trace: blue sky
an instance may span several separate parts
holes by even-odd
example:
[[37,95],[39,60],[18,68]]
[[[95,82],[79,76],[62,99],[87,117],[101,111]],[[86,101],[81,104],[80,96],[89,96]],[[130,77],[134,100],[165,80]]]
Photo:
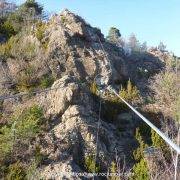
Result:
[[[93,26],[99,27],[105,35],[107,35],[108,29],[113,26],[117,27],[121,32],[122,36],[126,38],[133,32],[141,42],[147,41],[148,45],[153,46],[157,46],[161,40],[166,44],[168,49],[172,51],[177,55],[180,56],[180,0],[39,0],[46,10],[50,12],[60,12],[62,9],[67,8],[72,11],[81,16]],[[24,2],[24,0],[14,0],[15,2],[20,3]]]

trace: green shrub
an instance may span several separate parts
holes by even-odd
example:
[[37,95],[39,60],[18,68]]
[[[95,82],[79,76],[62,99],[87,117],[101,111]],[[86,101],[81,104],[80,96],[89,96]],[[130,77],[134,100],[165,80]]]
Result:
[[[116,173],[114,174],[118,173],[118,169],[116,163],[113,161],[111,164],[110,171],[108,172],[112,173]],[[111,176],[107,179],[112,180],[118,180],[121,178],[117,176]]]
[[29,180],[34,180],[32,179],[39,180],[40,180],[40,174],[37,167],[37,163],[33,160],[29,166],[28,167],[26,171],[26,178]]
[[148,96],[147,95],[144,99],[144,103],[147,104],[154,104],[155,102],[155,101],[154,97]]
[[40,128],[43,118],[43,112],[41,108],[36,105],[34,106],[33,106],[28,109],[24,110],[21,114],[14,118],[13,118],[12,122],[15,123],[15,131],[16,129],[15,136],[18,138],[22,140],[27,140],[32,138],[36,136],[41,130],[41,128]]
[[98,86],[94,80],[90,85],[90,91],[93,95],[98,96]]
[[133,173],[132,177],[129,179],[136,180],[150,180],[150,178],[148,172],[148,168],[146,160],[143,158],[142,158],[139,163],[138,163],[134,165],[132,173]]
[[37,54],[37,49],[36,44],[29,41],[21,37],[21,39],[20,37],[17,43],[16,41],[16,44],[12,47],[11,51],[11,55],[17,59],[22,60],[20,59],[28,60],[32,60]]
[[26,43],[24,47],[24,52],[23,50],[24,54],[24,57],[28,59],[31,59],[36,56],[36,45],[33,43],[27,42],[29,43]]
[[16,78],[17,84],[17,89],[20,91],[31,91],[36,87],[38,86],[38,80],[36,76],[36,71],[35,67],[31,65],[27,65],[26,69],[23,70],[25,71],[22,71],[18,74]]
[[3,116],[3,113],[1,111],[0,114],[0,120]]
[[19,162],[17,162],[9,166],[8,171],[6,178],[8,180],[25,180],[26,178],[26,173],[25,169],[21,163]]
[[0,55],[6,58],[10,57],[11,55],[12,57],[12,49],[14,48],[18,41],[18,38],[16,37],[12,37],[5,43],[0,45]]
[[23,112],[19,113],[12,118],[9,124],[5,126],[0,129],[0,162],[3,162],[13,151],[13,147],[20,143],[24,144],[28,143],[28,141],[35,137],[36,137],[37,134],[41,132],[41,126],[43,118],[43,112],[41,108],[35,105],[31,107],[22,111]]
[[37,78],[36,74],[36,70],[31,66],[29,66],[29,67],[20,73],[17,77],[17,90],[20,91],[25,91],[30,92],[34,90],[36,88],[40,88],[44,89],[50,87],[51,87],[54,82],[54,77],[53,79],[52,75],[46,75],[41,78],[42,79]]
[[1,45],[0,46],[0,55],[4,57],[5,58],[12,57],[21,60],[21,59],[30,60],[36,56],[37,52],[36,45],[34,43],[27,41],[24,40],[21,36],[22,35],[18,35],[11,37],[7,42]]
[[16,32],[13,26],[9,21],[5,21],[1,26],[0,24],[0,34],[2,34],[6,36],[7,39],[8,37],[8,39],[12,36],[16,34]]
[[45,40],[47,41],[42,42],[42,46],[44,49],[45,51],[47,49],[49,44],[49,40]]
[[14,13],[9,14],[7,18],[7,21],[12,24],[13,27],[16,33],[18,33],[23,29],[21,28],[26,28],[23,22],[23,18],[25,17],[22,17],[22,15],[16,12],[12,12]]
[[61,21],[63,24],[66,23],[67,19],[65,18],[67,17],[61,16]]
[[12,151],[14,143],[14,139],[13,135],[14,133],[13,124],[11,127],[5,126],[0,129],[0,166],[9,155],[9,158]]
[[[139,134],[141,135],[142,139],[147,145],[151,146],[152,145],[151,136],[151,129],[146,123],[142,122],[141,122],[138,127]],[[151,117],[151,113],[149,116],[149,114],[145,116],[149,117],[150,116]],[[153,115],[155,114],[152,115],[154,117]],[[136,130],[137,132],[137,129]]]
[[151,134],[152,146],[153,146],[160,149],[163,153],[163,154],[166,159],[166,160],[170,160],[171,158],[170,159],[171,155],[170,150],[165,141],[153,130],[151,130]]
[[54,79],[52,75],[45,75],[40,78],[37,77],[37,71],[35,67],[31,65],[27,65],[26,69],[23,70],[25,71],[21,71],[16,77],[16,86],[18,91],[25,91],[30,92],[34,90],[36,88],[40,88],[44,89],[49,87],[54,83]]
[[89,155],[85,157],[85,166],[86,170],[90,173],[95,173],[93,172],[98,173],[100,170],[100,166],[96,165],[95,160],[93,155]]
[[163,114],[170,117],[173,117],[174,115],[173,109],[175,108],[177,104],[177,100],[179,99],[180,95],[180,89],[178,85],[180,84],[180,78],[177,78],[177,76],[175,72],[166,70],[165,71],[160,73],[156,75],[154,79],[151,83],[151,87],[154,92],[155,96],[156,105],[158,105]]
[[37,27],[35,34],[37,38],[40,42],[43,40],[45,31],[46,29],[46,24],[42,22],[40,22],[36,24],[36,29]]
[[46,75],[45,77],[44,75],[40,81],[40,87],[44,89],[44,88],[48,88],[49,87],[53,84],[54,80],[55,79],[51,76],[53,75]]
[[132,84],[130,80],[129,80],[126,88],[121,88],[120,92],[119,93],[120,96],[124,99],[130,102],[133,102],[139,99],[140,97],[138,89],[134,86]]
[[40,146],[37,145],[35,148],[34,156],[35,158],[35,163],[38,165],[41,163],[44,157],[42,153],[41,154],[41,150]]
[[135,137],[139,144],[139,147],[135,150],[133,151],[133,155],[134,159],[138,162],[142,159],[144,158],[144,152],[145,148],[149,147],[147,146],[149,145],[145,144],[141,135],[139,127],[138,129],[137,127]]
[[49,43],[49,39],[44,40],[45,34],[46,29],[47,27],[46,23],[40,22],[39,21],[36,25],[36,29],[35,34],[36,38],[40,41],[43,48],[46,49],[48,48]]

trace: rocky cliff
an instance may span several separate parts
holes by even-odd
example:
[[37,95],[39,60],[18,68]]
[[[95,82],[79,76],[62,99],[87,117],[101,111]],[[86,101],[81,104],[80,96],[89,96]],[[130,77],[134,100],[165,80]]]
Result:
[[[141,61],[133,56],[125,57],[122,49],[106,41],[100,30],[91,26],[80,17],[65,9],[60,15],[55,15],[47,22],[43,23],[43,37],[37,38],[38,26],[34,26],[29,34],[21,36],[17,41],[19,46],[16,45],[11,51],[11,55],[5,59],[2,55],[0,58],[0,95],[22,93],[24,85],[28,87],[33,85],[34,90],[40,90],[37,84],[41,81],[42,77],[53,77],[54,82],[50,90],[27,97],[19,97],[2,101],[2,107],[4,115],[0,122],[5,121],[7,122],[10,114],[16,111],[17,107],[22,109],[36,103],[43,108],[44,114],[49,123],[47,130],[39,135],[31,145],[38,144],[42,154],[47,157],[39,168],[40,175],[49,179],[59,172],[64,173],[65,177],[71,179],[73,178],[66,172],[83,172],[86,170],[85,163],[86,159],[97,154],[97,163],[103,172],[107,172],[112,162],[118,160],[127,162],[126,172],[131,166],[130,159],[130,153],[135,143],[133,135],[135,124],[133,121],[133,114],[127,111],[118,114],[116,123],[107,121],[103,117],[99,116],[99,111],[100,105],[97,97],[93,95],[89,89],[88,85],[96,79],[97,85],[112,84],[123,84],[129,77],[141,87],[141,82],[145,83],[149,75],[157,72],[163,66],[159,63],[158,58],[154,58],[150,55],[143,58],[141,55]],[[103,105],[106,101],[101,97]],[[143,73],[149,73],[145,77]]]
[[[84,172],[85,170],[84,163],[86,158],[93,156],[98,153],[97,159],[98,165],[100,165],[102,171],[107,172],[109,167],[114,160],[118,157],[120,161],[128,158],[126,150],[129,148],[128,145],[133,143],[132,139],[133,129],[131,131],[127,130],[120,134],[119,134],[116,126],[110,123],[104,122],[102,118],[99,122],[98,110],[99,106],[93,98],[85,84],[79,84],[76,78],[65,76],[53,84],[53,88],[60,87],[55,91],[46,93],[37,97],[37,101],[43,106],[46,111],[46,116],[52,118],[48,132],[38,139],[37,143],[41,145],[42,152],[47,155],[46,165],[42,166],[40,171],[42,176],[49,178],[60,172],[70,178],[73,178],[67,173],[78,172]],[[132,122],[130,122],[125,117],[126,125],[133,126]],[[120,117],[120,123],[124,119]],[[98,140],[97,137],[97,132],[98,134]]]
[[[41,175],[48,178],[52,177],[59,172],[85,172],[85,159],[90,158],[98,152],[97,162],[101,169],[107,172],[110,165],[117,157],[121,160],[126,159],[125,154],[125,150],[128,146],[127,142],[132,142],[131,135],[134,130],[122,133],[119,137],[119,133],[115,125],[106,122],[98,116],[99,112],[99,102],[94,98],[87,85],[95,80],[99,85],[111,83],[119,83],[127,79],[127,72],[122,51],[116,46],[105,41],[104,37],[100,30],[92,27],[80,17],[66,10],[59,15],[54,15],[48,22],[44,23],[45,29],[43,33],[43,37],[40,41],[35,35],[38,27],[35,27],[30,34],[24,35],[18,39],[19,46],[15,46],[11,51],[11,55],[5,59],[1,56],[1,64],[0,79],[1,95],[21,93],[23,89],[19,88],[30,80],[30,84],[37,84],[40,79],[44,76],[53,76],[54,82],[51,90],[28,98],[23,96],[15,99],[9,99],[2,101],[3,115],[1,123],[8,121],[9,115],[18,109],[23,109],[33,104],[37,104],[43,108],[45,116],[49,121],[49,125],[47,131],[38,136],[35,142],[41,148],[41,153],[45,155],[46,159],[39,169]],[[27,45],[24,44],[28,44],[28,48],[33,44],[29,54],[27,54],[27,48],[23,53],[22,49]],[[126,120],[129,125],[132,125],[130,116],[130,121]],[[40,88],[35,86],[35,91]]]
[[[102,79],[106,77],[105,81],[114,81],[123,78],[126,74],[124,61],[121,57],[123,56],[119,52],[115,53],[112,49],[113,49],[105,40],[103,35],[99,29],[92,27],[88,24],[80,17],[66,10],[59,15],[54,16],[50,21],[47,28],[46,35],[45,39],[49,39],[49,46],[47,56],[51,60],[50,64],[52,64],[52,69],[56,69],[53,71],[58,75],[70,74],[78,77],[82,79],[92,79],[99,75]],[[53,67],[56,63],[58,67]],[[111,78],[111,73],[113,74]],[[110,59],[110,62],[107,60]]]

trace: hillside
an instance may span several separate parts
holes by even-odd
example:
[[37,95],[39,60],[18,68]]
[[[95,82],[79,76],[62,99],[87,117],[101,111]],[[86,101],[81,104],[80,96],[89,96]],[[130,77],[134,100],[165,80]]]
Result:
[[[37,179],[41,177],[48,179],[62,175],[67,179],[83,179],[83,177],[74,177],[72,173],[86,173],[103,172],[120,173],[124,179],[132,178],[138,180],[141,176],[145,179],[149,179],[166,170],[164,163],[170,168],[172,160],[169,148],[161,138],[141,121],[120,99],[106,89],[106,85],[111,85],[129,102],[161,129],[166,130],[173,139],[177,138],[179,111],[179,92],[177,88],[179,83],[179,74],[175,73],[174,58],[169,52],[151,48],[143,52],[133,52],[127,56],[124,48],[106,39],[99,29],[91,26],[82,18],[66,9],[58,15],[54,15],[47,21],[38,21],[27,29],[23,30],[0,44],[0,163],[1,167],[0,177],[10,179],[14,177],[21,179]],[[146,162],[146,157],[142,154],[146,148],[152,146],[159,148],[159,152],[167,159],[151,159]],[[165,174],[171,178],[173,167]],[[147,169],[152,166],[151,160],[158,168]],[[164,108],[167,103],[171,108]],[[159,179],[164,179],[160,174]]]

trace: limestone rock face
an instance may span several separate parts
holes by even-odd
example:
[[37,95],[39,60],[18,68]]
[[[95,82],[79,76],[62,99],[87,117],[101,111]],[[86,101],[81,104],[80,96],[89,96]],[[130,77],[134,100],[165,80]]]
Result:
[[[85,172],[85,159],[87,156],[94,155],[97,151],[97,144],[98,142],[98,162],[104,170],[108,170],[107,169],[117,154],[119,158],[124,158],[124,150],[123,148],[126,143],[124,136],[122,139],[117,133],[117,130],[114,125],[108,124],[100,119],[99,138],[97,142],[98,113],[97,114],[96,104],[88,90],[85,86],[85,84],[79,84],[77,78],[69,76],[65,76],[54,83],[52,87],[57,89],[48,92],[44,94],[37,97],[37,101],[44,107],[47,116],[55,117],[51,119],[51,126],[47,133],[43,134],[38,140],[38,144],[40,144],[42,150],[47,156],[47,165],[44,165],[40,170],[42,176],[53,177],[53,175],[61,170],[61,172]],[[66,173],[65,175],[66,178],[70,178]]]
[[[68,106],[72,101],[73,100],[73,96],[76,96],[78,88],[78,85],[73,82],[73,78],[71,79],[67,76],[66,76],[61,79],[56,81],[55,82],[52,86],[51,89],[53,90],[48,93],[47,92],[46,99],[47,103],[44,103],[46,107],[46,114],[49,115],[60,114],[64,113],[64,112]],[[67,85],[68,83],[68,87]]]
[[88,24],[80,17],[72,13],[65,9],[61,14],[53,17],[48,24],[46,35],[45,39],[48,39],[49,43],[47,54],[47,58],[49,62],[51,70],[55,75],[60,77],[66,74],[70,74],[76,76],[81,79],[94,79],[97,75],[99,80],[101,84],[103,80],[107,83],[111,81],[111,82],[117,79],[123,79],[124,76],[126,76],[126,71],[120,71],[126,67],[121,57],[122,55],[113,52],[112,47],[106,42],[103,35],[99,29],[92,27]]

